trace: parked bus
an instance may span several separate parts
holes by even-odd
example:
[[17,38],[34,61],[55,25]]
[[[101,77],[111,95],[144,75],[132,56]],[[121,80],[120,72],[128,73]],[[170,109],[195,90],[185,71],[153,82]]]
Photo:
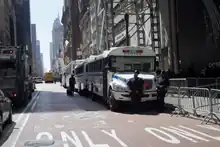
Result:
[[69,78],[70,78],[72,73],[74,70],[75,66],[83,62],[85,60],[74,60],[76,61],[71,61],[65,68],[65,69],[62,73],[62,85],[65,89],[66,88],[69,86]]
[[[88,58],[86,63],[81,66],[76,67],[75,71],[79,71],[76,73],[76,77],[79,78],[81,77],[83,79],[77,79],[77,81],[84,81],[86,85],[87,90],[93,94],[103,97],[104,101],[109,105],[109,107],[112,111],[116,111],[119,107],[119,102],[127,102],[131,101],[129,94],[129,90],[127,86],[127,82],[133,77],[133,73],[136,69],[140,71],[139,77],[143,78],[145,82],[145,90],[144,95],[141,100],[143,102],[157,100],[157,94],[156,90],[155,75],[151,73],[155,71],[155,67],[156,55],[154,51],[150,48],[146,47],[140,47],[126,46],[124,47],[114,47],[107,51],[105,51],[101,54],[97,56],[92,58]],[[108,72],[104,72],[106,68]],[[84,75],[86,76],[79,76]],[[84,66],[84,68],[81,67]]]
[[46,72],[45,75],[45,83],[53,83],[54,81],[54,77],[52,72]]

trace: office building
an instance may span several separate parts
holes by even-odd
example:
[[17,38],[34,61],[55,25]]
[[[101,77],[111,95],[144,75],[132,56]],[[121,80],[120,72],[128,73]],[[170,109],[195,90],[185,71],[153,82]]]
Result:
[[62,61],[63,64],[63,56],[62,55],[64,51],[63,48],[63,36],[64,38],[63,33],[64,29],[63,26],[60,21],[59,14],[58,17],[54,20],[52,32],[52,50],[51,55],[52,57],[51,62],[52,60],[51,69],[53,72],[55,77],[59,77],[62,71],[63,67],[59,67],[62,65],[64,65],[59,63],[61,62],[59,61]]
[[36,42],[36,70],[37,76],[41,77],[39,76],[41,76],[41,70],[42,72],[41,67],[41,61],[40,48],[40,42],[38,39]]
[[64,53],[65,64],[73,60],[76,60],[78,57],[81,58],[81,55],[77,56],[77,49],[79,52],[80,48],[81,36],[79,25],[80,16],[78,6],[78,0],[64,0],[63,12],[62,17],[62,22],[64,26],[64,41],[63,43],[65,48]]
[[50,49],[50,68],[52,68],[53,54],[53,46],[52,42],[49,43]]
[[89,0],[83,0],[85,1],[79,0],[78,1],[78,6],[80,17],[80,21],[79,26],[81,34],[81,42],[79,50],[78,49],[77,54],[78,58],[85,58],[89,57],[92,53],[91,48],[90,46],[92,41],[91,40],[91,28],[90,13],[89,4]]
[[36,24],[31,24],[31,39],[32,53],[32,72],[33,76],[37,76],[37,72],[36,74],[37,68],[36,70],[37,65],[36,54],[37,50],[36,49],[37,45],[36,38],[37,38],[36,33]]
[[41,77],[45,76],[44,75],[45,70],[44,72],[44,66],[43,53],[40,53],[41,59]]
[[0,44],[5,45],[15,45],[17,44],[16,31],[16,23],[15,6],[15,1],[11,0],[6,0],[8,1],[4,1],[0,2],[0,35]]

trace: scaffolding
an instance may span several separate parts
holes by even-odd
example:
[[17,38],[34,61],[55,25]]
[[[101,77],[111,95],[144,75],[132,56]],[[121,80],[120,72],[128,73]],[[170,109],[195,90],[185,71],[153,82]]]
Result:
[[[159,61],[159,57],[161,45],[160,36],[160,24],[159,11],[158,0],[97,0],[97,17],[99,21],[97,24],[100,29],[99,35],[97,38],[97,43],[99,52],[105,49],[109,49],[110,47],[119,46],[123,44],[122,42],[129,38],[130,41],[134,36],[137,43],[134,45],[143,46],[151,46],[154,51],[156,52],[157,56],[157,61]],[[129,17],[128,25],[129,30],[128,31],[129,36],[126,36],[126,22],[124,17],[126,13]],[[104,39],[104,48],[100,47]],[[117,38],[122,38],[119,42]],[[130,43],[131,46],[135,44]]]

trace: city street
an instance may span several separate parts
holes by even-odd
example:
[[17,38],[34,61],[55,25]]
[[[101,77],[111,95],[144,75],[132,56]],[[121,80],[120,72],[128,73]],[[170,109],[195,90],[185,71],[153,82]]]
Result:
[[214,147],[219,147],[220,141],[220,127],[215,125],[202,125],[200,120],[182,117],[171,117],[170,114],[166,113],[159,114],[152,112],[137,114],[111,112],[103,105],[86,98],[80,96],[76,94],[74,97],[68,97],[65,92],[65,89],[61,87],[59,83],[55,84],[37,84],[37,91],[29,104],[25,109],[14,112],[13,121],[15,122],[11,125],[6,127],[0,141],[2,147],[22,147],[26,141],[30,141],[37,140],[42,143],[46,143],[47,140],[55,140],[53,147],[169,147],[177,145],[184,147],[205,147],[209,146]]

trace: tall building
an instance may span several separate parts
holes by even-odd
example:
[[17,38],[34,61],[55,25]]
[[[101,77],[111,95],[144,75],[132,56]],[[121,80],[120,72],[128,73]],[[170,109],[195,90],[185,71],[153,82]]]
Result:
[[36,42],[36,70],[37,76],[41,76],[41,62],[40,49],[40,42],[38,39]]
[[56,59],[59,55],[60,51],[63,51],[63,27],[60,21],[59,15],[54,21],[53,25],[52,36],[53,52],[53,59]]
[[0,37],[0,43],[2,43],[4,45],[16,45],[17,41],[16,40],[16,23],[15,6],[15,1],[11,0],[6,0],[8,1],[1,1],[0,4]]
[[52,54],[51,52],[52,58],[52,64],[51,68],[53,72],[55,77],[59,77],[62,71],[60,70],[64,68],[59,66],[64,65],[61,63],[60,65],[60,61],[64,62],[63,61],[63,57],[62,55],[64,51],[63,48],[63,30],[64,32],[63,26],[60,21],[59,15],[54,21],[53,25],[52,34]]
[[78,7],[78,1],[76,0],[71,0],[70,8],[71,12],[71,36],[72,42],[71,40],[72,44],[72,60],[76,60],[77,58],[77,50],[80,48],[81,36],[79,25],[80,16],[79,15],[79,9],[77,9]]
[[90,13],[89,4],[89,0],[83,0],[85,1],[79,0],[78,1],[78,7],[80,15],[80,21],[79,25],[81,34],[81,40],[80,49],[77,53],[77,56],[79,59],[81,55],[82,57],[80,58],[86,58],[90,56],[92,54],[90,46],[91,44],[91,28]]
[[81,57],[82,56],[77,56],[77,52],[80,48],[81,35],[79,25],[79,21],[80,19],[78,5],[78,0],[64,0],[64,5],[63,9],[62,22],[64,26],[64,38],[65,50],[64,55],[66,60],[65,60],[65,63],[69,63],[66,61],[70,61],[75,60],[79,57]]
[[52,69],[52,65],[53,57],[53,46],[52,42],[49,43],[50,47],[50,69]]
[[36,24],[31,24],[31,38],[32,52],[32,68],[33,76],[37,76],[37,72],[36,74],[37,68],[36,70],[37,66],[37,60],[36,56],[37,48],[36,50],[37,44],[37,42],[36,37],[37,39],[36,34]]
[[41,59],[41,77],[45,76],[44,75],[44,71],[45,73],[44,68],[44,64],[43,57],[43,53],[40,53]]
[[70,58],[71,60],[73,55],[72,52],[72,47],[71,30],[71,9],[70,11],[71,7],[71,3],[70,0],[64,0],[64,3],[62,16],[61,21],[63,25],[64,29],[63,37],[64,37],[63,43],[64,49],[64,60],[66,66],[70,61]]
[[[17,45],[21,46],[28,47],[29,55],[30,55],[28,59],[29,65],[33,64],[32,63],[32,55],[31,38],[31,31],[30,11],[30,0],[20,0],[15,2],[15,0],[12,1],[16,3],[15,6],[16,24],[16,31]],[[33,70],[33,67],[32,68]]]

